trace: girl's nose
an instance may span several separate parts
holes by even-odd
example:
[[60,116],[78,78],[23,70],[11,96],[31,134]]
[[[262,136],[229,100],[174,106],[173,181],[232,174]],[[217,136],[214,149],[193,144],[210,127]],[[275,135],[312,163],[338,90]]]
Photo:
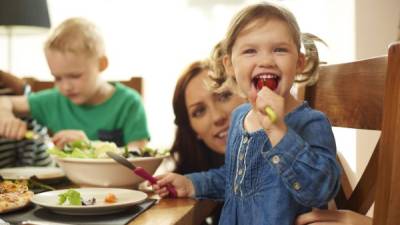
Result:
[[268,53],[262,53],[264,54],[260,54],[258,61],[259,61],[259,66],[262,67],[268,67],[275,66],[275,61],[272,55]]

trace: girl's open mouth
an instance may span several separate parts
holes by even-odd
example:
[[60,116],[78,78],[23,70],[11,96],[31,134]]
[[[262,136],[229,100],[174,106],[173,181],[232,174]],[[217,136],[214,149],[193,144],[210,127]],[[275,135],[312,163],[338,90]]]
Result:
[[263,88],[261,87],[267,86],[269,89],[274,90],[277,88],[280,79],[277,75],[273,74],[263,74],[255,76],[252,80],[252,83],[258,92],[259,91]]

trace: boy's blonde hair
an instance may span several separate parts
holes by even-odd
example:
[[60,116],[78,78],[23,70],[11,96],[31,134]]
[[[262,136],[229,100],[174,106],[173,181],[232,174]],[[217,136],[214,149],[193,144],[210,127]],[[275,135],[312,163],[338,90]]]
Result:
[[[281,6],[265,2],[262,3],[251,5],[239,11],[233,19],[230,24],[224,40],[215,47],[211,55],[211,61],[213,69],[215,73],[211,76],[213,88],[218,89],[222,86],[228,85],[232,83],[236,83],[233,76],[227,76],[224,70],[218,69],[222,64],[222,59],[224,55],[231,56],[233,46],[237,39],[239,34],[246,26],[255,21],[268,21],[272,19],[278,19],[285,22],[287,24],[293,40],[299,53],[301,48],[301,32],[295,17],[289,10]],[[218,54],[222,54],[222,56],[218,56]],[[301,79],[304,80],[304,75]],[[215,48],[222,48],[219,50]]]
[[103,39],[96,25],[89,21],[83,18],[71,18],[66,20],[56,27],[50,35],[45,43],[44,50],[54,50],[59,51],[64,53],[83,54],[89,57],[101,57],[105,55],[105,48]]

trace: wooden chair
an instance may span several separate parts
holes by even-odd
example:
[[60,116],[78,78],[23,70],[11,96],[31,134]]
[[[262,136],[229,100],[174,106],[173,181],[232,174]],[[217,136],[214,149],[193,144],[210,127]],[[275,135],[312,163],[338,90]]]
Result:
[[[343,170],[341,190],[335,200],[338,209],[349,209],[365,215],[376,199],[377,201],[375,208],[389,204],[388,197],[389,193],[379,193],[375,199],[375,193],[387,189],[400,191],[400,164],[395,168],[389,163],[382,161],[383,154],[389,162],[394,160],[395,146],[400,146],[400,136],[395,134],[394,123],[400,127],[400,71],[400,42],[390,47],[389,56],[382,56],[348,63],[320,66],[318,83],[304,88],[304,99],[308,101],[311,107],[325,113],[334,127],[341,127],[372,130],[382,130],[380,138],[368,163],[366,168],[354,190],[350,186],[349,180]],[[382,173],[388,173],[397,168],[397,177],[382,176]],[[399,214],[400,200],[392,210]],[[384,182],[388,186],[378,185],[378,173],[380,181],[386,178]],[[398,201],[400,199],[400,195],[396,193]],[[376,213],[383,214],[379,209]],[[400,153],[396,153],[399,160]],[[395,186],[392,182],[398,182]],[[376,223],[383,225],[388,223]],[[382,217],[377,215],[377,219]],[[400,220],[396,220],[399,225]],[[396,105],[390,107],[390,104]]]
[[400,42],[391,45],[389,48],[388,57],[387,76],[385,84],[385,88],[382,130],[379,159],[377,185],[373,224],[376,225],[396,225],[400,224],[400,155],[399,147],[400,145],[400,135],[399,131],[400,125]]
[[[34,92],[46,89],[51,88],[54,86],[54,82],[52,81],[41,81],[36,79],[36,78],[31,77],[27,77],[25,78],[24,78],[29,84],[31,87],[33,92]],[[140,94],[143,96],[143,78],[141,77],[131,77],[131,79],[130,80],[118,81],[125,85],[134,89]]]

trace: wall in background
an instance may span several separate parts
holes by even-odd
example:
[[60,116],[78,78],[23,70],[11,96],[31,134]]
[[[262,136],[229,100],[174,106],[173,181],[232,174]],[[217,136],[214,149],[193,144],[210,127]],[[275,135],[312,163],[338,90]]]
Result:
[[[50,14],[53,27],[69,17],[79,16],[87,18],[95,22],[101,29],[105,39],[110,65],[103,75],[105,79],[112,80],[128,79],[132,76],[136,75],[144,77],[144,102],[148,114],[150,130],[152,134],[151,144],[157,147],[167,147],[171,144],[174,134],[173,114],[171,104],[172,94],[178,75],[190,62],[207,57],[211,48],[222,38],[233,14],[245,5],[256,1],[237,0],[233,1],[219,0],[207,1],[185,0],[164,1],[160,0],[151,1],[107,0],[88,0],[84,1],[74,0],[65,1],[53,0],[48,0]],[[323,52],[323,57],[330,62],[345,61],[354,58],[354,32],[353,18],[354,14],[353,1],[345,0],[330,1],[326,0],[290,0],[281,2],[286,5],[294,12],[298,19],[303,31],[316,34],[328,42],[330,48]],[[52,80],[42,50],[42,46],[47,34],[31,36],[16,36],[13,40],[12,72],[21,76],[32,75],[45,80]],[[0,68],[6,69],[6,42],[4,37],[0,35]],[[335,16],[339,11],[341,16],[338,20]]]

